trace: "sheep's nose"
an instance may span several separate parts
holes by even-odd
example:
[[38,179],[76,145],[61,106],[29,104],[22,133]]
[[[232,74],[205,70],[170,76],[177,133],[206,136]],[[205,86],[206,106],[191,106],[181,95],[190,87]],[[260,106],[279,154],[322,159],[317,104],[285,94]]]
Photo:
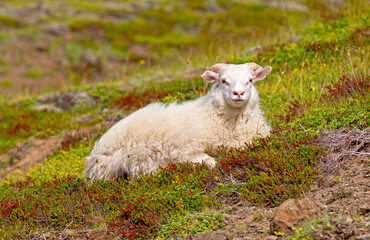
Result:
[[235,91],[232,93],[236,96],[240,96],[239,97],[244,95],[244,91]]

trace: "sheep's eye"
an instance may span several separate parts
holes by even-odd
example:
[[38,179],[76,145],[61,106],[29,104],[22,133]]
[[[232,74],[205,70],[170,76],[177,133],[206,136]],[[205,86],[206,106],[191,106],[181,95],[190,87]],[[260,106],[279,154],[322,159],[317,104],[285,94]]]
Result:
[[252,83],[254,81],[251,79],[250,78],[249,83]]
[[229,83],[224,79],[222,79],[221,82],[222,84],[229,85]]

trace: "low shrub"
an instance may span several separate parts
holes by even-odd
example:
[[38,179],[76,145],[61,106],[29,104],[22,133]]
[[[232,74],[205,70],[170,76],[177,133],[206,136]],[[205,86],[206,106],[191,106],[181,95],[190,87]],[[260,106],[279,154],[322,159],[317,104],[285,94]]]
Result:
[[[225,148],[221,149],[219,158],[220,160],[219,168],[222,173],[221,187],[226,184],[240,194],[240,197],[255,205],[267,205],[274,206],[279,204],[289,198],[298,197],[303,192],[309,189],[310,184],[317,180],[319,171],[315,167],[315,163],[324,150],[311,143],[311,138],[301,131],[297,129],[290,129],[288,131],[281,129],[276,129],[270,137],[258,139],[252,143],[238,149],[229,149]],[[219,190],[216,186],[215,193]]]

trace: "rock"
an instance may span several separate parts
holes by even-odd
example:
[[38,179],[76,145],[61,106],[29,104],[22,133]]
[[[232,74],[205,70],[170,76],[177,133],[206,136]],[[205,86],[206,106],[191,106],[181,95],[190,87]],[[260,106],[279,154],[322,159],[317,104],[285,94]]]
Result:
[[87,113],[88,114],[82,114],[84,115],[74,118],[73,118],[70,120],[74,123],[86,123],[92,120],[93,118],[93,116],[92,115]]
[[119,121],[126,117],[128,115],[121,113],[112,113],[114,114],[110,114],[106,115],[105,120],[106,121],[118,122]]
[[100,100],[92,97],[90,94],[84,91],[80,91],[82,92],[78,92],[74,97],[74,107],[85,109],[83,108],[91,108],[95,106],[100,103]]
[[98,116],[105,114],[108,114],[115,111],[118,111],[119,109],[106,108],[102,108],[98,110],[97,110],[95,115]]
[[49,104],[41,104],[43,105],[39,105],[32,108],[39,111],[55,112],[62,112],[64,111],[60,108],[53,106],[55,105]]
[[[75,110],[95,107],[96,105],[100,103],[100,99],[96,98],[93,98],[90,94],[85,91],[80,91],[75,93],[73,92],[68,92],[52,93],[39,98],[37,101],[38,102],[44,105],[44,109],[48,104],[50,109],[57,108],[61,109],[63,111],[70,110],[72,107],[74,111]],[[42,107],[38,106],[34,108],[36,109],[40,108],[42,111]]]
[[100,109],[96,112],[95,116],[99,117],[100,116],[105,114],[105,121],[108,121],[117,122],[126,117],[127,115],[126,113],[122,112],[122,110],[114,108],[102,108],[104,109]]
[[63,110],[67,110],[74,104],[73,100],[74,96],[74,94],[70,92],[63,92],[59,93],[53,93],[46,95],[42,97],[37,100],[39,103],[53,105]]
[[297,228],[301,222],[313,216],[313,214],[317,213],[325,207],[320,203],[310,198],[305,197],[300,199],[289,199],[279,206],[270,224],[270,230],[272,233],[277,232],[288,232],[292,231],[292,228]]

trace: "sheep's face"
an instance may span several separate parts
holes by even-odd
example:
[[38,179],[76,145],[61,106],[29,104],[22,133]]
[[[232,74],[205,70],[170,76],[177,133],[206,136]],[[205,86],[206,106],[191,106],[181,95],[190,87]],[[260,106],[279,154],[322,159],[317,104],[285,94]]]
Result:
[[203,79],[208,82],[216,82],[218,87],[221,91],[224,99],[230,106],[235,108],[239,108],[247,104],[251,96],[252,92],[253,84],[258,81],[264,79],[268,75],[271,70],[271,67],[265,67],[263,68],[254,63],[247,63],[245,64],[236,65],[232,64],[217,64],[210,68],[210,71],[206,71],[202,76]]

